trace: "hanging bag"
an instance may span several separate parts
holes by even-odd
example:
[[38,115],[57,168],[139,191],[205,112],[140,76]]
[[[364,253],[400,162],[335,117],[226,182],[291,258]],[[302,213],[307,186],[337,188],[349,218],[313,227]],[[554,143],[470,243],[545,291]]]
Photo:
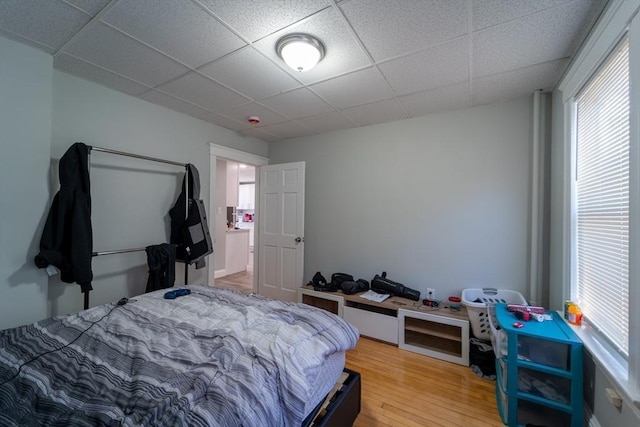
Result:
[[[198,170],[194,165],[188,164],[182,187],[182,191],[173,207],[169,212],[171,219],[171,233],[170,242],[177,245],[176,252],[176,259],[187,264],[196,264],[197,269],[205,267],[205,257],[213,252],[213,245],[209,230],[204,203],[200,198],[200,183]],[[189,182],[188,215],[185,215],[185,183],[188,178]]]

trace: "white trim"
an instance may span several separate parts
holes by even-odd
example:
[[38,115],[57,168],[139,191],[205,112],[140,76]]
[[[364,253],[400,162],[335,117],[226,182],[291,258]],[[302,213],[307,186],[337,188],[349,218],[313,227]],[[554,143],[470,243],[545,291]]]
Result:
[[218,145],[213,143],[209,143],[210,149],[210,155],[213,156],[248,164],[255,166],[260,166],[269,164],[269,159],[267,158],[224,146]]
[[617,41],[621,38],[631,20],[640,8],[640,0],[611,0],[607,5],[595,28],[590,34],[570,66],[567,73],[562,79],[558,87],[563,93],[563,103],[574,97],[587,80],[591,76],[613,48],[617,45]]
[[563,244],[562,253],[563,257],[562,261],[563,271],[563,300],[567,300],[571,298],[573,287],[572,277],[575,270],[575,257],[572,252],[573,216],[574,200],[573,193],[573,178],[575,175],[575,169],[573,159],[574,145],[574,134],[572,130],[575,119],[573,112],[574,105],[571,103],[565,103],[564,108],[564,125],[565,141],[569,142],[564,144],[564,152],[563,199]]
[[223,277],[227,275],[226,270],[227,269],[220,269],[222,270],[218,270],[214,271],[214,278],[216,279],[220,277]]
[[[563,276],[563,290],[565,299],[569,299],[576,286],[572,279],[575,275],[576,263],[572,249],[572,237],[575,231],[574,207],[575,145],[576,113],[574,99],[580,89],[629,29],[629,40],[640,40],[640,17],[637,13],[640,8],[640,0],[619,1],[613,0],[594,35],[601,35],[604,41],[590,39],[580,58],[560,85],[564,107],[564,135],[565,141],[563,215],[563,264],[565,268]],[[640,385],[635,383],[640,371],[640,338],[635,334],[630,334],[629,352],[631,356],[628,363],[614,358],[615,350],[607,351],[607,345],[593,339],[595,335],[587,330],[579,333],[596,362],[610,382],[617,385],[636,415],[640,417]],[[630,123],[631,130],[630,141],[630,154],[632,162],[637,162],[640,157],[640,91],[632,91]],[[630,272],[629,307],[640,307],[640,288],[633,283],[640,283],[640,251],[630,250]],[[631,87],[640,87],[640,73],[633,66],[638,62],[635,58],[640,57],[640,44],[631,42],[630,47]],[[630,199],[630,217],[637,217],[640,210],[640,201],[636,195],[638,191],[633,189]],[[630,165],[630,182],[640,182],[640,165]],[[631,309],[629,315],[629,327],[640,324],[640,311]],[[640,241],[640,229],[630,226],[630,243]],[[575,70],[581,66],[590,68],[587,70]]]
[[601,425],[595,416],[595,415],[591,410],[585,403],[584,408],[584,425],[590,427],[601,427]]
[[[209,211],[211,214],[209,217],[209,228],[213,235],[214,247],[214,252],[216,247],[217,241],[215,231],[215,195],[216,162],[217,158],[243,163],[257,167],[269,164],[269,159],[261,156],[220,145],[209,143],[210,149],[210,186]],[[225,269],[215,270],[215,256],[210,257],[209,278],[209,284],[215,287],[215,279],[225,275]],[[257,292],[258,277],[259,273],[255,266],[259,264],[259,254],[255,250],[253,254],[254,258],[253,291]],[[259,226],[257,222],[254,226],[254,248],[259,244]],[[259,195],[259,173],[256,173],[256,195]],[[259,214],[259,204],[256,202],[255,207],[256,214]]]
[[[632,41],[629,46],[630,85],[631,89],[630,100],[630,135],[629,148],[630,152],[629,177],[631,183],[640,183],[640,90],[636,90],[640,87],[640,15],[635,15],[629,27],[629,40]],[[635,218],[635,222],[630,223],[629,236],[629,308],[629,321],[630,329],[640,324],[640,279],[640,219],[640,190],[636,185],[635,189],[631,188],[629,210],[629,214],[631,221]],[[636,396],[636,409],[640,409],[640,403],[638,399],[640,395],[640,333],[630,333],[629,340],[629,375],[636,380],[634,392]]]

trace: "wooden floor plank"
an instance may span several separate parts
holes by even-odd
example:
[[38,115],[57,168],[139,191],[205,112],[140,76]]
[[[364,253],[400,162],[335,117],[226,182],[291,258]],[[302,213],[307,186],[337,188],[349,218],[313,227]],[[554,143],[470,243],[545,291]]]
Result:
[[362,384],[362,410],[354,425],[358,427],[371,426],[387,426],[496,427],[503,426],[498,413],[494,392],[495,382],[475,376],[470,368],[400,349],[392,345],[361,337],[356,348],[347,353],[346,367],[360,373]]

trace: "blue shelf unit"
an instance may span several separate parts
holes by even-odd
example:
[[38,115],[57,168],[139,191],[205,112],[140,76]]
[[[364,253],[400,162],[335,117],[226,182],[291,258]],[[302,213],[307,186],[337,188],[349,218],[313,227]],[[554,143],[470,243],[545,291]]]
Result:
[[[579,338],[556,312],[549,312],[553,319],[540,322],[534,320],[526,322],[517,320],[513,313],[507,310],[506,304],[500,303],[495,306],[495,316],[500,329],[494,331],[493,343],[496,354],[496,397],[501,418],[504,424],[512,427],[530,424],[536,425],[568,427],[583,427],[583,345]],[[513,325],[517,322],[524,323],[523,327],[518,328]]]

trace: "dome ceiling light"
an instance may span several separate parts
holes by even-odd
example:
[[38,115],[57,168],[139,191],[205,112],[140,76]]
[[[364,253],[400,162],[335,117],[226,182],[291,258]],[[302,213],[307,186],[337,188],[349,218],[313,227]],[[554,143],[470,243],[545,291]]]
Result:
[[278,54],[285,62],[291,68],[299,72],[304,72],[309,70],[315,66],[325,56],[325,49],[323,44],[317,39],[307,34],[296,33],[287,35],[278,40],[276,46],[276,50]]

